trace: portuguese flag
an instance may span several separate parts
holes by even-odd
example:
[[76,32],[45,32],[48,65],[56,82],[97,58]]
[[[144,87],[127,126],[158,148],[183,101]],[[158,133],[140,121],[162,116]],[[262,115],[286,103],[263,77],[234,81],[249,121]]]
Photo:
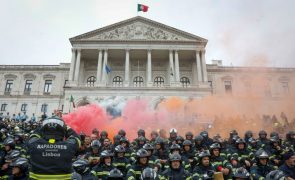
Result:
[[138,4],[137,11],[139,12],[140,11],[147,12],[149,7],[145,5],[142,4]]

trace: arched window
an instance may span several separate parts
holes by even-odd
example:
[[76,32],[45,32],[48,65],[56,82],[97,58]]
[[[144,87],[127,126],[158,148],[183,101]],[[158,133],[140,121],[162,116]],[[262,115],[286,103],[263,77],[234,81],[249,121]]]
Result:
[[157,76],[154,80],[154,86],[158,87],[162,87],[164,84],[164,78]]
[[123,85],[123,81],[122,77],[118,76],[117,76],[113,78],[113,86],[117,87],[121,87]]
[[87,80],[87,86],[89,87],[93,87],[95,83],[96,79],[96,77],[92,76],[90,76]]
[[143,78],[139,76],[135,77],[133,81],[134,87],[142,87],[143,85]]
[[185,88],[189,86],[190,85],[190,81],[189,78],[185,77],[182,77],[180,80],[180,81],[182,85],[182,87],[186,87]]

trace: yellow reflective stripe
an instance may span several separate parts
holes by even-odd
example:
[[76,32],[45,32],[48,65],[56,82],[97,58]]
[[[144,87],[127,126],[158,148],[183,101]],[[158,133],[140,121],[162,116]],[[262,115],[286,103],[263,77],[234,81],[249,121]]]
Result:
[[36,174],[32,172],[29,173],[30,178],[40,180],[60,180],[62,179],[67,180],[71,180],[71,178],[72,174],[68,174],[56,175],[48,175],[40,174]]
[[35,137],[40,138],[42,137],[38,134],[31,134],[30,137],[31,138],[35,136]]
[[124,163],[113,163],[114,166],[124,166],[125,168],[126,164]]
[[97,176],[102,175],[108,175],[109,173],[109,171],[103,171],[99,172],[96,172],[96,174]]
[[136,179],[132,176],[131,176],[126,180],[134,180]]
[[75,137],[75,138],[77,141],[79,149],[81,146],[81,142],[79,138]]

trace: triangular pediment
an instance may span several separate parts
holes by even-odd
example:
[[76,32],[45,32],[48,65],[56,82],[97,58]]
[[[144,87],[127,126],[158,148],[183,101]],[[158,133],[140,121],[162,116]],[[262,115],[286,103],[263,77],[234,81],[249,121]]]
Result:
[[171,27],[151,20],[143,17],[138,16],[133,18],[114,24],[77,36],[70,39],[71,42],[78,41],[181,41],[196,42],[207,43],[207,40],[203,38],[194,35]]

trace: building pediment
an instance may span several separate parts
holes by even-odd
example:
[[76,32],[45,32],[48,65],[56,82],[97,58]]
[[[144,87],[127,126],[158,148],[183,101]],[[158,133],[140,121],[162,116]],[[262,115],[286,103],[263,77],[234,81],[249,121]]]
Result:
[[79,41],[90,41],[88,42],[95,41],[177,41],[182,41],[192,42],[207,43],[207,40],[198,36],[179,30],[143,17],[138,16],[133,18],[111,25],[77,36],[70,39],[71,43]]

